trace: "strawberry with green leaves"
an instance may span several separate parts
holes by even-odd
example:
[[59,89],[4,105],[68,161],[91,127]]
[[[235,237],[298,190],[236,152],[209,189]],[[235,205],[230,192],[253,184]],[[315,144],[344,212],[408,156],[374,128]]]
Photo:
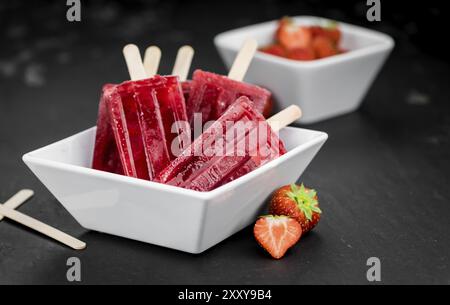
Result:
[[288,185],[282,187],[275,192],[271,200],[269,210],[272,215],[283,215],[291,217],[300,223],[303,233],[307,233],[316,226],[320,219],[322,211],[319,207],[317,194],[315,190],[306,188],[302,183],[301,186],[294,184]]

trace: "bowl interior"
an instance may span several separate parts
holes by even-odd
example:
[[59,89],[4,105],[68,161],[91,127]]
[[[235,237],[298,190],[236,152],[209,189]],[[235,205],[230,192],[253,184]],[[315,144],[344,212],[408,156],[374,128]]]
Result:
[[26,154],[31,157],[53,162],[67,164],[87,168],[91,168],[93,156],[93,150],[95,142],[96,126],[86,130],[36,150]]
[[[238,51],[244,40],[248,38],[253,38],[257,40],[259,45],[262,46],[273,43],[273,37],[278,24],[278,20],[267,22],[249,26],[233,30],[220,34],[216,38],[216,43],[223,47],[229,48]],[[342,32],[342,39],[341,46],[345,49],[351,51],[362,49],[386,43],[390,43],[390,37],[384,34],[360,27],[344,23],[339,22],[339,26]],[[296,24],[305,25],[321,25],[326,24],[327,19],[309,16],[298,16],[293,18]]]

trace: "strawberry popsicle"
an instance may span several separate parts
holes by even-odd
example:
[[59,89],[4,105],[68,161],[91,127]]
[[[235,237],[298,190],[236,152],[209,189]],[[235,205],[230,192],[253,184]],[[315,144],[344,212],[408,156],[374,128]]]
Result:
[[[114,166],[107,167],[109,160],[111,164],[116,160],[120,159],[123,174],[130,176],[148,180],[152,180],[175,156],[171,153],[174,140],[185,130],[191,130],[183,124],[187,122],[186,110],[180,84],[175,76],[156,76],[145,79],[145,72],[143,68],[142,61],[138,61],[136,65],[142,65],[142,77],[132,77],[133,81],[128,81],[118,85],[111,85],[105,86],[100,106],[94,155],[93,168],[110,171]],[[175,133],[172,132],[172,126],[176,127]],[[134,71],[129,66],[130,74]],[[112,145],[113,138],[116,146]],[[115,173],[121,173],[117,169]]]
[[201,113],[202,117],[202,124],[209,121],[218,119],[237,98],[241,96],[248,97],[256,110],[261,113],[267,113],[267,109],[271,103],[271,93],[267,90],[258,86],[231,79],[227,77],[213,73],[200,70],[196,70],[193,75],[193,79],[190,87],[189,98],[186,103],[188,111],[188,117],[192,126],[193,126],[194,113]]
[[254,108],[264,115],[269,115],[271,103],[271,92],[260,87],[242,82],[252,59],[257,49],[257,42],[253,38],[245,41],[233,63],[227,77],[204,71],[198,70],[194,72],[193,78],[189,94],[189,98],[186,102],[188,113],[188,117],[192,126],[196,128],[193,123],[196,121],[193,116],[201,114],[201,121],[202,125],[206,122],[218,119],[235,100],[241,96],[245,96],[250,99]]
[[103,88],[103,90],[99,105],[97,127],[92,168],[104,171],[123,175],[124,171],[120,159],[119,151],[115,141],[114,134],[111,123],[107,101],[111,99],[111,95],[114,90],[115,85],[107,84]]
[[[183,149],[183,145],[180,135],[184,130],[188,131],[187,120],[185,101],[185,84],[194,52],[192,47],[185,45],[179,49],[177,55],[172,73],[172,76],[164,76],[165,80],[165,86],[167,90],[156,90],[157,99],[163,101],[159,105],[165,133],[168,145],[173,144],[177,146],[176,151],[168,148],[170,159],[174,159],[176,153]],[[156,75],[159,66],[161,55],[161,50],[156,46],[151,46],[146,49],[143,63],[145,72],[148,78],[152,78],[154,84],[163,82],[161,76]],[[143,111],[142,122],[149,122],[145,115],[147,113]]]
[[[101,148],[106,146],[106,143],[110,143],[114,140],[116,148],[110,148],[109,155],[118,154],[115,159],[119,158],[124,175],[148,180],[153,176],[154,168],[147,166],[152,164],[152,162],[147,163],[146,155],[143,138],[144,134],[140,127],[138,110],[139,111],[138,99],[143,101],[145,95],[148,95],[148,100],[145,109],[147,113],[151,111],[154,117],[153,121],[157,122],[156,127],[153,133],[153,138],[157,138],[159,145],[153,149],[154,155],[160,155],[162,160],[168,163],[170,159],[168,153],[166,146],[163,140],[165,139],[161,122],[160,113],[156,111],[155,99],[149,87],[145,88],[145,84],[146,80],[142,80],[136,91],[134,82],[127,82],[117,85],[109,85],[103,91],[99,113],[99,117],[97,125],[96,145],[95,146],[93,168],[100,169],[95,166],[98,164],[96,157],[101,155]],[[106,121],[110,126],[106,127],[103,125]],[[113,132],[105,134],[105,130]]]
[[282,142],[266,121],[262,115],[256,111],[250,100],[246,97],[240,97],[227,109],[223,115],[206,130],[185,150],[162,171],[156,181],[167,184],[199,191],[209,191],[238,178],[285,153],[286,151]]

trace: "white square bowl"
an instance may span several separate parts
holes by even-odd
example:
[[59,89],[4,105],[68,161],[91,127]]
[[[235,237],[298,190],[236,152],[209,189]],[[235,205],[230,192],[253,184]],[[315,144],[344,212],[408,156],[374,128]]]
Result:
[[280,133],[288,152],[277,159],[236,180],[209,192],[200,192],[95,170],[90,168],[92,158],[96,126],[77,134],[24,155],[23,160],[33,172],[79,223],[85,228],[192,253],[200,253],[218,243],[253,222],[271,193],[276,188],[296,181],[313,158],[327,138],[327,133],[291,127],[284,128]]
[[[260,85],[272,91],[275,101],[275,110],[279,110],[287,107],[292,104],[296,104],[302,108],[303,116],[296,123],[311,123],[315,122],[350,112],[358,108],[362,100],[386,59],[395,45],[391,36],[360,27],[343,23],[338,23],[342,33],[341,46],[349,52],[330,57],[311,61],[297,61],[259,52],[255,56],[244,79],[248,82]],[[255,38],[260,46],[272,43],[278,20],[268,22],[245,27],[219,34],[215,37],[214,42],[225,64],[230,67],[240,47],[247,38]],[[326,19],[308,16],[292,17],[296,23],[305,25],[322,24]]]

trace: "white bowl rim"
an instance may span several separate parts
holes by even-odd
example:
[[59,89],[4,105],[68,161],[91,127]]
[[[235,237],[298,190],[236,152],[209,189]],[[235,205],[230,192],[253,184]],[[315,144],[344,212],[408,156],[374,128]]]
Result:
[[285,129],[297,129],[306,131],[316,133],[316,137],[291,149],[285,154],[276,159],[269,162],[249,173],[213,190],[205,192],[197,191],[140,179],[98,170],[87,167],[83,167],[78,165],[69,164],[59,161],[55,161],[33,156],[51,146],[92,131],[96,127],[94,126],[83,131],[45,146],[24,154],[22,158],[25,163],[34,163],[39,165],[66,171],[69,170],[81,174],[93,175],[110,180],[131,185],[185,195],[185,196],[194,197],[203,200],[209,200],[225,194],[234,188],[236,184],[245,182],[250,180],[255,176],[263,173],[292,157],[300,151],[311,147],[321,142],[325,142],[328,137],[327,133],[320,131],[296,127],[285,127]]
[[[395,44],[394,39],[390,36],[384,33],[358,26],[335,20],[341,28],[343,32],[351,32],[370,37],[380,41],[372,45],[353,50],[340,54],[320,59],[309,61],[305,61],[293,60],[257,51],[254,57],[263,60],[290,67],[309,68],[314,68],[326,65],[342,62],[369,55],[382,51],[387,51],[392,49]],[[230,46],[226,44],[225,40],[227,36],[246,30],[250,30],[271,25],[279,21],[279,19],[246,26],[234,29],[220,33],[214,37],[214,43],[216,47],[236,51],[240,50],[238,46]],[[323,17],[306,15],[299,15],[290,17],[296,21],[331,20]]]

